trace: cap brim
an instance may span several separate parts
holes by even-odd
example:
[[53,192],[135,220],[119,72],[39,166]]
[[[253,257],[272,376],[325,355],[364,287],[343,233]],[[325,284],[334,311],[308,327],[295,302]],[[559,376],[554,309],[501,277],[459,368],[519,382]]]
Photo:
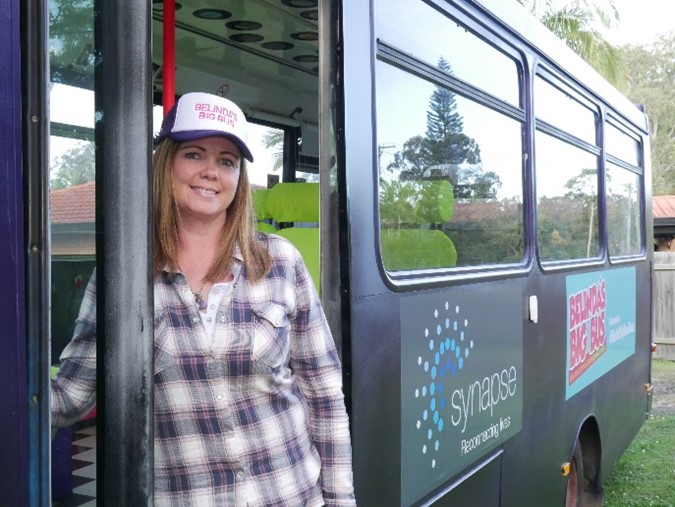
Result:
[[207,137],[211,137],[215,136],[220,137],[225,137],[235,143],[241,152],[242,156],[250,162],[253,162],[253,157],[251,152],[248,147],[240,138],[235,135],[218,131],[212,131],[204,130],[198,131],[193,130],[189,131],[185,131],[171,132],[166,136],[177,142],[182,142],[191,141]]

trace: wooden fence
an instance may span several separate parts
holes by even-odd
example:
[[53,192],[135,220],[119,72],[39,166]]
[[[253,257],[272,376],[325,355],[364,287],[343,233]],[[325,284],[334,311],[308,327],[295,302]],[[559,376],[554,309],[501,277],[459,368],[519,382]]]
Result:
[[675,360],[675,252],[654,252],[653,303],[653,326],[652,341],[657,344],[656,357],[671,359]]

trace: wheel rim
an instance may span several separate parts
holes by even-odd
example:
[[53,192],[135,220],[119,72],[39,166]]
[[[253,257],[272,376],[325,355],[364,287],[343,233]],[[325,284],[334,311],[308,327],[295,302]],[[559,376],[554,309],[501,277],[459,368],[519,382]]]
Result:
[[570,465],[570,472],[568,476],[566,496],[566,500],[565,507],[578,507],[579,503],[579,486],[580,488],[579,480],[578,467],[575,459],[573,459]]

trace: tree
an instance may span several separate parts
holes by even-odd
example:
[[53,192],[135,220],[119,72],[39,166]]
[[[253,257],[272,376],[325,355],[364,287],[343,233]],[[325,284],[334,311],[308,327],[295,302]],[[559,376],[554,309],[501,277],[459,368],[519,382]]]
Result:
[[519,262],[523,259],[524,250],[523,206],[519,197],[480,202],[460,203],[455,207],[455,214],[471,214],[474,209],[476,218],[466,220],[460,224],[444,224],[444,229],[455,245],[457,252],[457,265],[465,266],[487,264],[497,264]]
[[414,136],[405,142],[402,150],[394,154],[394,161],[388,166],[389,170],[398,169],[400,180],[410,180],[423,178],[427,169],[434,166],[451,164],[456,165],[463,163],[475,164],[480,162],[480,148],[474,140],[463,133],[449,134],[440,140],[435,140],[420,136]]
[[95,177],[95,145],[91,142],[87,142],[67,151],[55,160],[51,169],[54,175],[51,179],[51,187],[54,189],[59,189],[94,181]]
[[278,171],[283,165],[283,156],[284,138],[285,134],[283,130],[270,128],[265,131],[262,139],[266,149],[273,151],[271,156],[273,164],[272,171]]
[[[566,182],[565,187],[568,191],[565,196],[572,201],[576,201],[581,203],[584,211],[588,216],[587,220],[586,249],[586,257],[590,257],[592,253],[592,247],[597,244],[597,228],[595,225],[597,221],[596,214],[597,190],[597,170],[593,168],[591,169],[583,169],[579,175]],[[585,237],[581,233],[578,237]],[[584,231],[581,228],[580,232]]]
[[627,78],[622,90],[633,102],[642,104],[649,120],[652,160],[654,195],[675,195],[675,33],[665,36],[660,36],[651,46],[627,46],[622,48],[627,70]]
[[[451,134],[461,134],[463,130],[463,120],[457,109],[455,94],[445,88],[437,87],[430,99],[429,108],[427,112],[427,125],[426,138],[437,141],[443,140],[447,136]],[[451,65],[441,56],[438,63],[438,69],[448,74],[452,74]]]
[[[400,180],[407,181],[422,179],[448,179],[452,184],[455,198],[494,198],[501,183],[495,172],[483,172],[481,165],[480,147],[474,139],[463,133],[463,118],[457,110],[457,105],[454,93],[443,86],[437,86],[430,98],[427,113],[427,127],[425,136],[414,136],[405,141],[402,149],[394,154],[394,160],[386,167],[390,171],[396,171]],[[440,56],[437,68],[447,74],[452,74],[452,68],[444,58]],[[470,166],[463,170],[462,165]]]
[[560,1],[548,0],[517,0],[520,4],[524,6],[550,30],[593,67],[610,82],[617,86],[621,84],[625,75],[625,69],[620,49],[608,42],[596,27],[600,25],[608,29],[618,25],[620,20],[619,14],[613,0],[569,0],[560,6]]
[[75,86],[93,89],[93,70],[95,61],[94,40],[94,13],[93,0],[54,0],[49,3],[50,56],[51,78],[53,82],[67,83]]

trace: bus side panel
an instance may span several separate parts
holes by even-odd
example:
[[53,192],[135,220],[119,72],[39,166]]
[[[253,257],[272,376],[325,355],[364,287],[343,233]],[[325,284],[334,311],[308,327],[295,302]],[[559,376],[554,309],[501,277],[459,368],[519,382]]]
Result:
[[0,325],[2,329],[0,336],[0,385],[3,401],[0,413],[0,488],[3,504],[16,506],[27,505],[27,420],[25,383],[26,379],[23,318],[23,248],[21,154],[20,40],[19,27],[20,7],[19,0],[0,0],[0,73],[3,77],[0,81],[0,178],[0,272]]
[[621,456],[640,429],[650,408],[649,397],[646,387],[651,381],[650,377],[652,353],[652,322],[651,311],[644,310],[651,305],[651,285],[652,267],[650,262],[645,261],[636,265],[636,290],[637,312],[635,353],[617,368],[617,374],[605,380],[606,385],[598,387],[598,402],[602,404],[610,399],[613,403],[604,403],[605,410],[600,421],[600,429],[603,440],[616,443],[611,447],[603,445],[602,454],[602,464],[600,468],[600,478],[602,482],[606,480]]
[[[396,296],[365,297],[352,303],[353,332],[352,341],[352,397],[351,416],[354,477],[357,503],[363,506],[387,505],[392,506],[399,505],[401,448],[400,443],[400,323],[394,310],[398,305]],[[380,318],[384,314],[393,318]]]
[[[554,504],[564,498],[566,482],[558,472],[562,464],[571,459],[574,446],[582,430],[600,450],[599,483],[605,480],[644,422],[648,404],[644,384],[648,382],[650,354],[650,312],[640,311],[640,301],[649,301],[649,264],[643,260],[636,264],[607,269],[533,276],[527,293],[537,295],[539,302],[539,320],[537,324],[528,323],[525,328],[525,376],[537,382],[526,382],[522,432],[504,445],[503,470],[524,470],[529,472],[513,474],[503,481],[502,505]],[[586,371],[571,383],[567,379],[569,326],[567,305],[570,293],[575,290],[566,284],[571,280],[606,281],[606,308],[604,322],[606,345],[596,356],[587,358]],[[577,381],[583,387],[575,387]]]
[[498,506],[500,499],[501,467],[501,453],[497,458],[490,461],[484,466],[466,478],[450,491],[445,494],[441,494],[439,499],[434,498],[431,499],[433,507],[465,507],[488,506]]
[[[352,415],[354,456],[357,496],[360,505],[418,505],[436,499],[461,505],[468,491],[478,492],[493,500],[499,498],[501,461],[493,459],[500,446],[519,433],[522,426],[524,382],[523,353],[523,283],[519,279],[486,283],[470,283],[442,289],[365,297],[353,301],[352,378]],[[355,273],[365,267],[354,265]]]

